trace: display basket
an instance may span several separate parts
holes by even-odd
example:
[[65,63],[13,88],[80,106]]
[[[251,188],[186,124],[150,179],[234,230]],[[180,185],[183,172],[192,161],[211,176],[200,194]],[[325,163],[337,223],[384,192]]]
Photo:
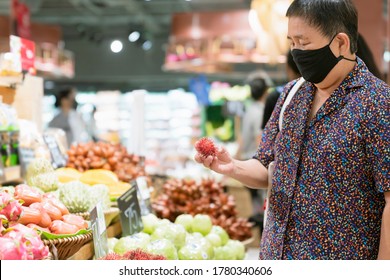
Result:
[[73,255],[84,245],[88,242],[92,240],[93,233],[91,232],[70,237],[61,238],[53,239],[43,239],[44,244],[48,246],[51,253],[53,255],[53,259],[63,260],[67,259]]

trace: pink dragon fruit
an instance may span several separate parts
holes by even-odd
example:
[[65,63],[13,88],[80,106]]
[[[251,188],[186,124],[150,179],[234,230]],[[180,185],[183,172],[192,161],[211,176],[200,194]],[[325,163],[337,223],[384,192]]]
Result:
[[8,220],[6,216],[4,215],[0,215],[0,237],[1,237],[4,230],[6,229],[5,226],[6,225],[8,224]]
[[9,221],[17,221],[19,218],[22,212],[22,207],[21,203],[17,200],[16,200],[6,192],[1,192],[0,195],[0,214],[5,215]]
[[1,210],[7,206],[8,204],[13,198],[8,192],[0,192],[0,210]]
[[20,224],[16,224],[11,227],[9,227],[8,232],[3,236],[14,240],[18,240],[26,247],[27,255],[28,255],[27,259],[33,260],[39,260],[44,258],[48,256],[49,250],[47,246],[45,246],[37,232],[35,230]]
[[29,259],[29,255],[27,251],[27,249],[24,243],[23,243],[19,240],[15,240],[11,238],[4,237],[0,237],[0,260],[27,260]]

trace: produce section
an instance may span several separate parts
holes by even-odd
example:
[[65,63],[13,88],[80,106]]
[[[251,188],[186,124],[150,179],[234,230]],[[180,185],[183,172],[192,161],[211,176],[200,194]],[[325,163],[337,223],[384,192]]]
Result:
[[194,179],[170,179],[164,184],[162,189],[158,196],[153,200],[152,205],[158,217],[167,219],[173,221],[181,214],[189,214],[193,215],[200,214],[208,214],[213,224],[218,225],[225,229],[233,239],[243,241],[252,237],[251,230],[252,226],[247,219],[238,217],[237,214],[235,201],[233,196],[227,194],[224,190],[221,184],[212,179],[204,179],[197,183]]
[[125,236],[118,239],[114,238],[109,238],[109,248],[110,252],[108,258],[126,259],[126,255],[134,250],[141,250],[153,255],[159,255],[169,260],[242,260],[245,256],[245,247],[242,242],[231,239],[226,231],[219,226],[213,225],[211,219],[208,215],[198,214],[194,216],[186,214],[178,216],[174,222],[158,218],[153,213],[142,217],[144,227],[144,231],[130,236]]

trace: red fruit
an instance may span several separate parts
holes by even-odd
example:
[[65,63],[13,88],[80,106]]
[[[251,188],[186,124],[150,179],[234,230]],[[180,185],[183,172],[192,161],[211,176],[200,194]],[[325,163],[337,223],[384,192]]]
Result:
[[195,149],[196,149],[198,153],[200,153],[202,157],[215,156],[216,154],[216,148],[213,141],[210,138],[204,137],[200,139],[195,143]]
[[122,257],[119,255],[115,253],[111,253],[107,254],[105,257],[98,259],[101,260],[122,260]]
[[141,249],[134,249],[136,250],[131,250],[127,252],[123,255],[122,259],[127,260],[166,260],[166,258],[164,256],[152,254],[144,251]]

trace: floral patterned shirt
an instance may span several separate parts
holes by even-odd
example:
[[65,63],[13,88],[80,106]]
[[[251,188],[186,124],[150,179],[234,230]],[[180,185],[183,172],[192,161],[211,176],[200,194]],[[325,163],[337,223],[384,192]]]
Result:
[[271,161],[275,161],[275,170],[273,175],[267,222],[262,236],[260,259],[376,259],[378,254],[382,213],[385,205],[384,192],[390,190],[390,87],[372,75],[362,61],[358,57],[355,68],[332,94],[309,123],[308,119],[315,91],[315,86],[307,81],[303,84],[285,110],[283,118],[283,130],[279,132],[278,124],[281,107],[295,81],[286,86],[265,129],[257,152],[254,157],[267,167]]

